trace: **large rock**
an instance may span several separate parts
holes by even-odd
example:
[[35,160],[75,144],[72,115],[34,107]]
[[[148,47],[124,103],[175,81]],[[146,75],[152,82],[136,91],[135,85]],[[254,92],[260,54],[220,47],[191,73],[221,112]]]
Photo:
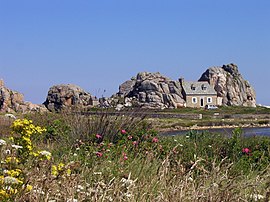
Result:
[[89,93],[85,91],[80,87],[76,85],[72,84],[60,84],[62,85],[57,85],[53,86],[49,89],[48,94],[46,100],[43,104],[51,111],[59,111],[63,109],[63,108],[75,106],[78,107],[94,106],[98,105],[98,103],[97,98],[93,96]]
[[121,100],[125,106],[135,106],[145,108],[175,108],[184,106],[185,101],[183,100],[182,89],[180,82],[172,80],[158,73],[141,72],[137,74],[137,76],[132,78],[132,79],[127,81],[120,85],[119,92],[113,96],[114,101],[117,97],[123,97],[126,98]]
[[25,103],[23,94],[16,91],[10,89],[5,86],[3,80],[0,80],[0,111],[5,112],[13,113],[14,112],[21,112],[23,113],[27,112],[31,112],[35,111],[38,112],[42,112],[46,111],[46,109],[44,105],[33,104],[30,102],[26,102]]
[[235,106],[247,106],[256,107],[256,96],[254,88],[249,84],[249,82],[244,79],[238,70],[237,65],[233,64],[228,64],[221,67],[212,67],[206,70],[202,75],[199,81],[207,81],[214,86],[215,90],[217,91],[218,97],[222,105]]

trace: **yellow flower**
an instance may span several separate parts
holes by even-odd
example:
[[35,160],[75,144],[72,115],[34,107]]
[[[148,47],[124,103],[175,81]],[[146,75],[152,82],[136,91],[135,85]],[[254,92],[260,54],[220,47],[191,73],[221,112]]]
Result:
[[58,169],[59,171],[63,170],[63,169],[65,165],[63,163],[59,163],[58,165]]
[[0,184],[3,184],[4,182],[4,176],[0,176]]
[[53,165],[52,168],[51,174],[54,176],[57,176],[58,175],[58,171],[57,166]]
[[30,192],[31,191],[33,187],[31,185],[27,185],[26,190],[28,192]]
[[20,162],[18,158],[14,157],[7,157],[5,160],[6,163],[19,163]]
[[20,169],[16,169],[14,170],[9,170],[7,171],[7,175],[8,175],[12,177],[18,177],[22,171]]
[[1,190],[0,188],[0,199],[7,198],[9,197],[8,193],[4,190]]
[[71,169],[67,169],[67,171],[66,172],[69,177],[71,174]]
[[30,155],[33,155],[35,157],[39,156],[39,153],[35,152],[30,152]]

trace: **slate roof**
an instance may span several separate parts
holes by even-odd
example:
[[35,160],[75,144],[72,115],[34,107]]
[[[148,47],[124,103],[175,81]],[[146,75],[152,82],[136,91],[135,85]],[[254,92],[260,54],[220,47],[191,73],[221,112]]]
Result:
[[217,95],[217,93],[214,88],[215,87],[211,86],[208,82],[194,82],[184,81],[182,85],[184,90],[187,96],[188,95]]

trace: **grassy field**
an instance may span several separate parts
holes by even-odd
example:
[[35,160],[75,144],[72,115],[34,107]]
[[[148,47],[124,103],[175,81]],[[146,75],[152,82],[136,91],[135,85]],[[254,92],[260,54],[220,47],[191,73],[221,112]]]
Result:
[[20,119],[15,120],[1,119],[0,155],[1,159],[0,170],[0,201],[124,201],[270,201],[270,137],[254,137],[244,138],[240,129],[236,129],[229,138],[218,134],[188,132],[185,136],[173,137],[161,137],[157,135],[156,127],[142,117],[122,116],[111,116],[105,113],[101,116],[84,116],[70,113],[54,114],[50,113],[41,115],[37,114],[20,115]]

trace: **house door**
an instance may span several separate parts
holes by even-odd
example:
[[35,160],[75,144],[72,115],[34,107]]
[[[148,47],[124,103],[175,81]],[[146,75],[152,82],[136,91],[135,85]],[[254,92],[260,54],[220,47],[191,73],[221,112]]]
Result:
[[204,98],[201,98],[200,101],[201,107],[204,107]]

